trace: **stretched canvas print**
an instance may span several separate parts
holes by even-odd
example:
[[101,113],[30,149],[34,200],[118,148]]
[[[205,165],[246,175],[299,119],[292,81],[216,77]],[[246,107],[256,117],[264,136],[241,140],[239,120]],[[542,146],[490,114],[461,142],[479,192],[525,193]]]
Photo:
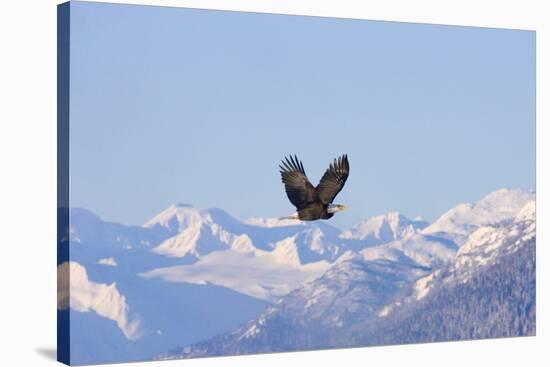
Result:
[[531,31],[421,24],[71,1],[58,6],[58,359],[76,365],[327,349],[535,335],[535,33]]

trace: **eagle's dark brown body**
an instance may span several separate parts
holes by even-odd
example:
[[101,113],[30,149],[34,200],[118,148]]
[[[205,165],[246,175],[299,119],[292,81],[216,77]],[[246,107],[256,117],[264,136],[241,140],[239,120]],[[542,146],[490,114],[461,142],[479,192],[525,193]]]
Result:
[[328,212],[328,205],[324,205],[320,203],[315,202],[310,204],[305,208],[301,210],[298,210],[298,218],[301,220],[308,221],[320,219],[328,219],[334,216],[334,214]]
[[349,164],[347,155],[343,155],[332,162],[321,179],[317,187],[313,187],[306,175],[302,164],[296,156],[291,156],[282,161],[280,167],[281,178],[285,186],[285,190],[290,201],[296,207],[299,220],[307,220],[330,219],[334,214],[329,211],[329,207],[338,193],[341,191],[349,175]]

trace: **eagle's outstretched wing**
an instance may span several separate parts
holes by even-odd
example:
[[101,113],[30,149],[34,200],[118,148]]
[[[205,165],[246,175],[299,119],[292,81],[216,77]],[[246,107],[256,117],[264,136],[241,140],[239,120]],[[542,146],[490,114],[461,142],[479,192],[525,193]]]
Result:
[[349,164],[347,155],[343,155],[332,162],[324,174],[315,190],[320,201],[325,205],[333,202],[334,199],[344,186],[349,174]]
[[312,202],[315,198],[315,189],[306,176],[303,165],[296,156],[288,158],[287,156],[280,166],[280,170],[282,181],[285,186],[285,190],[290,201],[299,211],[306,207],[308,203]]

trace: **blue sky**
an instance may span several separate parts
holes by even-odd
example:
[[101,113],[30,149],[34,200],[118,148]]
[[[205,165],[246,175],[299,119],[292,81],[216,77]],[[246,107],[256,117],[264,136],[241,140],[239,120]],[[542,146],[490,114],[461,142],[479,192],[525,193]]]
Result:
[[459,202],[473,201],[500,187],[535,189],[535,32],[327,18],[73,2],[71,17],[71,205],[88,208],[107,220],[139,225],[174,202],[185,202],[201,207],[221,207],[239,219],[256,216],[279,217],[294,212],[280,181],[278,163],[286,154],[296,153],[301,159],[314,186],[332,159],[345,152],[349,155],[351,171],[347,185],[334,202],[347,204],[349,210],[332,218],[330,222],[345,229],[368,216],[395,211],[432,220]]

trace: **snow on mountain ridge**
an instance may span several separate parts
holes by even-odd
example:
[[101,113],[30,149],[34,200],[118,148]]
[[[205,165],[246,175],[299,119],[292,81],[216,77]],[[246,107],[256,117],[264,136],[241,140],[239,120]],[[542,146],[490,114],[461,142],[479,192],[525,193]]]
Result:
[[147,228],[163,227],[175,234],[165,240],[153,249],[154,252],[171,257],[183,257],[189,255],[199,258],[213,251],[225,250],[229,248],[238,251],[254,251],[255,247],[250,237],[244,232],[241,223],[222,210],[217,208],[199,209],[187,204],[176,204],[169,207],[143,225]]
[[[535,200],[530,200],[517,210],[517,206],[509,206],[509,211],[497,219],[494,223],[476,227],[468,236],[449,261],[449,265],[445,268],[436,269],[429,275],[416,281],[413,294],[409,299],[405,298],[397,302],[397,306],[415,300],[417,301],[426,297],[437,284],[450,281],[465,282],[481,267],[485,267],[494,264],[497,258],[503,254],[513,252],[535,237]],[[481,204],[486,205],[496,197],[507,194],[508,190],[500,190],[487,196],[488,200]],[[379,314],[383,317],[387,316],[396,305],[390,303]],[[475,204],[467,206],[474,208]],[[507,220],[514,218],[511,222]]]
[[245,220],[244,223],[250,225],[254,226],[271,228],[275,227],[298,226],[303,226],[307,224],[302,221],[298,220],[290,219],[268,218],[258,217],[253,217]]
[[536,219],[536,201],[533,200],[524,205],[524,207],[519,211],[514,220],[514,221],[518,222],[521,221],[530,220],[535,221]]
[[474,203],[464,203],[460,204],[446,212],[435,222],[422,230],[422,233],[431,235],[442,234],[447,238],[451,239],[460,246],[466,239],[468,235],[481,226],[492,225],[507,220],[513,220],[520,210],[526,203],[535,199],[535,193],[517,189],[501,189],[491,193]]
[[[249,235],[250,231],[277,229],[293,231],[284,237],[279,237],[277,241],[294,236],[297,230],[302,234],[294,240],[299,251],[301,261],[314,262],[323,259],[333,261],[346,249],[360,250],[365,247],[395,242],[393,246],[403,249],[404,244],[421,243],[431,246],[435,243],[444,243],[443,250],[448,247],[445,241],[449,240],[460,246],[469,234],[481,226],[507,220],[512,220],[525,203],[534,198],[534,194],[520,190],[501,189],[489,194],[477,202],[460,204],[442,215],[437,221],[430,225],[424,220],[412,220],[397,212],[393,212],[368,218],[348,230],[338,233],[334,228],[330,237],[324,232],[331,226],[325,225],[323,230],[319,229],[324,223],[316,224],[290,220],[280,220],[272,218],[251,218],[244,222],[238,221],[220,209],[198,209],[186,204],[175,204],[158,214],[143,226],[147,228],[162,227],[176,234],[155,247],[154,252],[172,257],[183,257],[189,255],[199,258],[211,252],[232,248],[238,251],[253,251],[258,247],[257,238]],[[261,249],[273,248],[275,242],[262,244]],[[371,252],[369,256],[381,252],[379,248]],[[426,257],[421,264],[427,266]],[[383,256],[391,256],[388,252]],[[406,241],[410,237],[414,239]]]
[[[341,253],[337,237],[339,230],[325,223],[307,223],[289,226],[256,226],[240,222],[220,209],[198,209],[188,206],[173,205],[148,222],[146,226],[152,228],[160,226],[176,232],[173,236],[163,241],[153,249],[154,252],[170,257],[180,257],[193,256],[196,260],[191,264],[156,268],[142,273],[142,277],[147,279],[157,277],[170,282],[179,282],[195,284],[213,284],[223,286],[262,300],[271,300],[287,293],[304,282],[322,274],[329,266],[328,261],[332,261]],[[262,240],[266,243],[259,247],[256,240]]]
[[297,235],[290,237],[286,238],[276,243],[274,249],[271,253],[274,259],[278,262],[282,264],[287,264],[293,266],[300,266],[301,263],[296,243]]
[[117,288],[116,283],[109,284],[97,283],[89,280],[86,268],[82,265],[72,261],[63,263],[58,266],[58,302],[57,306],[58,310],[65,310],[70,308],[78,312],[85,312],[94,311],[100,316],[114,321],[127,339],[132,340],[136,340],[141,336],[140,325],[140,319],[134,315],[130,315],[129,306],[124,295],[121,294]]
[[172,232],[180,232],[186,228],[192,226],[205,222],[209,220],[207,211],[199,209],[187,204],[175,204],[170,206],[155,216],[144,224],[143,227],[150,228],[157,226],[165,227]]
[[509,251],[514,251],[514,248],[521,243],[535,237],[535,226],[534,215],[528,215],[534,213],[535,206],[535,202],[531,201],[522,208],[514,221],[511,225],[502,227],[498,226],[487,226],[481,227],[469,236],[468,240],[464,244],[457,252],[455,262],[455,269],[463,271],[467,267],[472,267],[485,265],[493,262],[494,258],[499,254],[499,250],[503,250],[507,246]]
[[466,282],[478,268],[494,264],[497,258],[505,253],[512,253],[536,237],[535,208],[535,201],[533,200],[525,204],[519,211],[514,221],[505,225],[489,225],[480,227],[469,235],[466,241],[458,250],[447,271],[437,270],[428,277],[418,280],[416,284],[416,293],[415,297],[417,300],[425,297],[437,282],[444,282],[455,281]]
[[374,244],[378,244],[400,239],[416,233],[428,225],[427,221],[421,220],[412,220],[397,212],[391,212],[386,214],[370,217],[361,222],[350,229],[343,232],[340,237],[344,239],[354,239],[367,241],[369,245]]
[[457,246],[452,242],[440,237],[424,235],[420,233],[416,233],[405,238],[376,246],[367,247],[359,253],[367,260],[386,259],[384,260],[406,263],[413,263],[419,266],[434,268],[442,265],[451,260],[457,250]]
[[255,248],[249,236],[245,234],[235,234],[229,232],[219,225],[213,222],[208,215],[204,221],[196,221],[189,226],[182,229],[180,233],[172,237],[167,239],[153,249],[154,252],[172,257],[183,257],[187,255],[191,255],[199,258],[211,252],[230,248],[236,251],[254,251]]
[[[266,272],[278,273],[280,267],[297,267],[322,261],[335,262],[343,252],[351,250],[360,253],[360,257],[366,261],[388,261],[434,269],[446,264],[454,258],[463,237],[481,227],[479,223],[500,222],[503,218],[509,219],[518,214],[520,204],[533,195],[524,191],[503,189],[493,192],[474,204],[461,204],[444,214],[434,225],[428,226],[427,222],[420,220],[411,220],[397,212],[369,218],[348,231],[342,232],[324,223],[292,221],[283,225],[275,220],[256,218],[246,224],[236,220],[220,209],[198,209],[188,206],[174,205],[158,215],[146,225],[150,226],[161,225],[172,229],[177,228],[180,232],[164,241],[152,250],[160,254],[178,257],[191,255],[198,259],[205,258],[204,262],[199,261],[195,270],[191,264],[179,270],[177,281],[188,279],[193,283],[215,278],[216,284],[227,284],[237,290],[243,288],[234,282],[221,282],[218,276],[207,276],[206,272],[217,272],[217,268],[210,265],[215,257],[217,266],[221,269],[226,265],[230,267],[236,265],[229,262],[224,265],[218,257],[210,254],[235,252],[250,253],[250,256],[230,255],[237,259],[244,259],[248,267],[255,268],[268,259],[274,262],[272,267],[266,267]],[[277,291],[255,289],[246,294],[265,299],[281,295],[281,285],[272,282],[268,285]],[[283,235],[277,235],[261,249],[254,243],[258,237],[252,234],[260,230],[263,238],[272,231],[288,231]],[[156,268],[149,274],[162,274],[165,280],[177,279],[163,272],[168,268]],[[443,227],[448,228],[450,233],[438,231]],[[203,274],[202,279],[196,274]]]

